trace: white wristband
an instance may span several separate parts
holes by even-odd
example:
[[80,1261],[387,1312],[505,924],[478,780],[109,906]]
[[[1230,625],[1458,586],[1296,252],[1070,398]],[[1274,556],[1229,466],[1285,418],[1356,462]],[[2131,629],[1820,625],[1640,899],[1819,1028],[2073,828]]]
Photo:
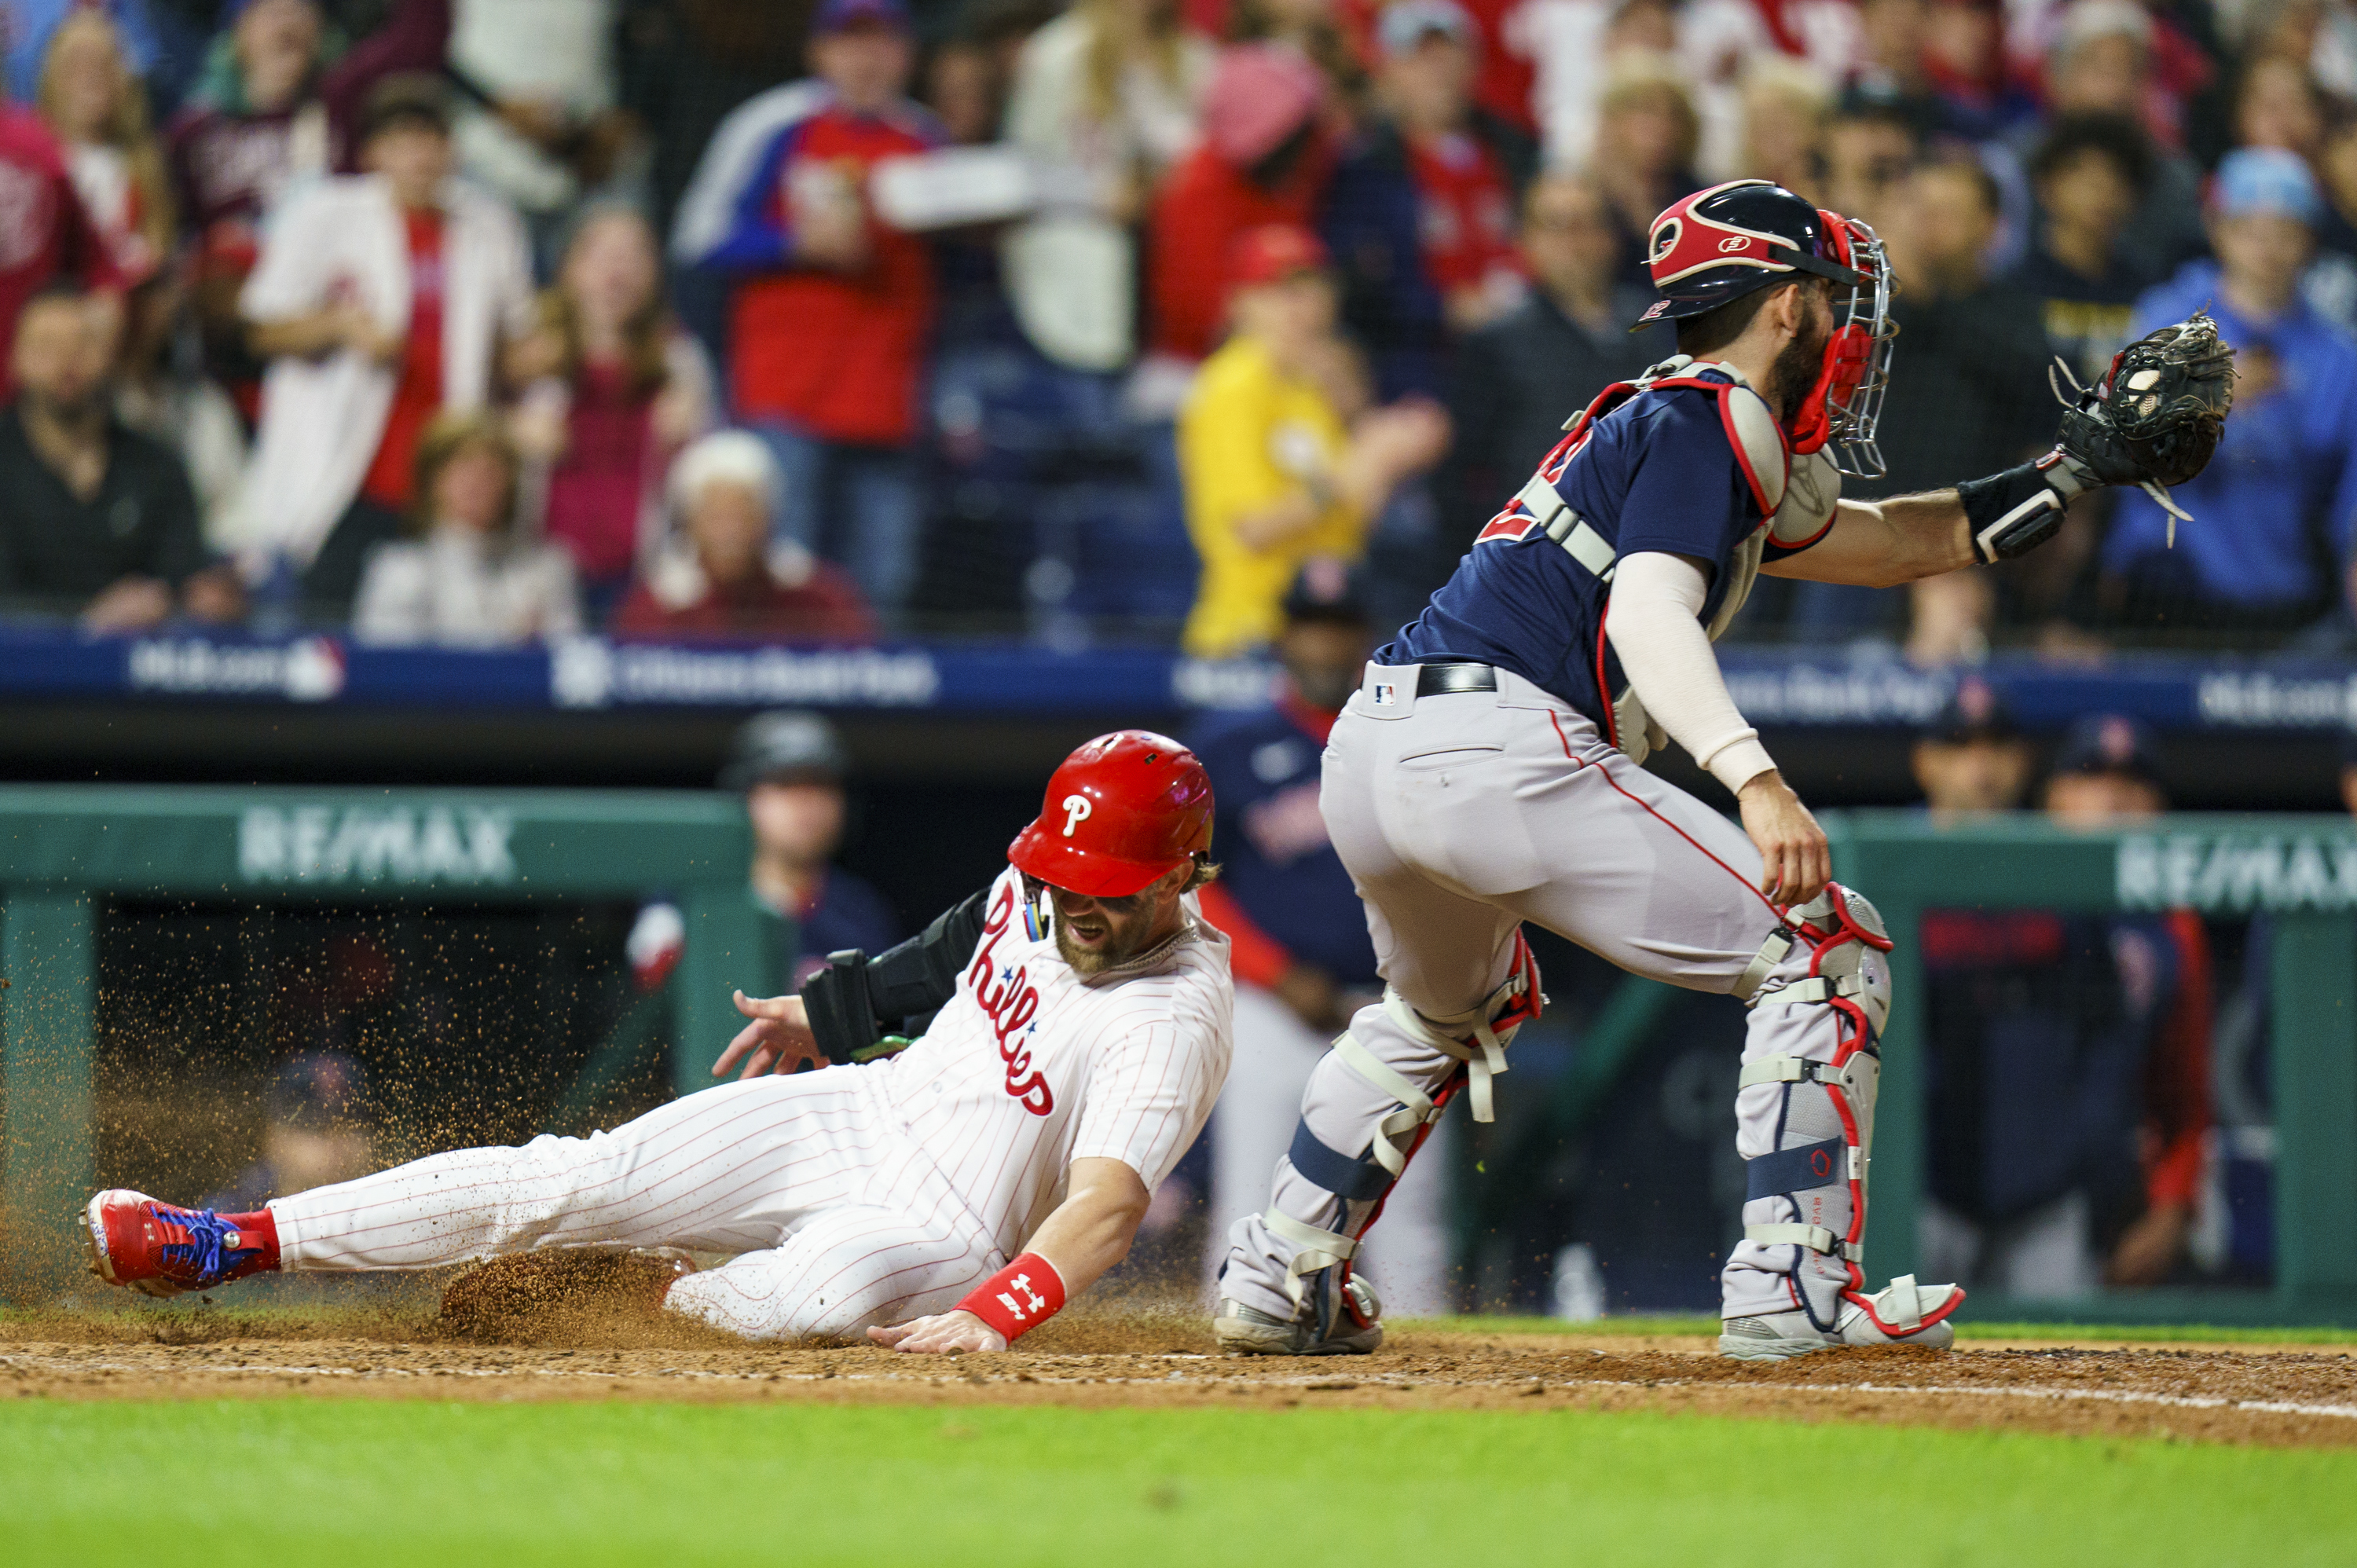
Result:
[[1701,764],[1732,793],[1738,793],[1753,779],[1776,768],[1771,757],[1756,737],[1756,732],[1748,732],[1720,748]]

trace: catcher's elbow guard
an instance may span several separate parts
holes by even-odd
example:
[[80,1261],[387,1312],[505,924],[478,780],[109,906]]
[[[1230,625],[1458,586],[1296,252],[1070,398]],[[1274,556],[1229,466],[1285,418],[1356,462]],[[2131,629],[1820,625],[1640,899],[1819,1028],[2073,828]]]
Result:
[[1957,486],[1958,499],[1966,515],[1974,553],[1984,565],[2017,557],[2046,542],[2060,528],[2068,500],[2087,487],[2059,449],[2036,461]]

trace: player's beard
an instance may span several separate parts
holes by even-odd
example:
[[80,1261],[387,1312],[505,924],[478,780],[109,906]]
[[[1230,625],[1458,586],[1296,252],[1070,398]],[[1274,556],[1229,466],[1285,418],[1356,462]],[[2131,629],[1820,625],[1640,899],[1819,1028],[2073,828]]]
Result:
[[1781,349],[1771,370],[1777,403],[1783,423],[1789,427],[1799,415],[1807,398],[1822,375],[1824,354],[1832,334],[1829,311],[1811,311],[1807,329]]
[[1098,908],[1082,918],[1105,924],[1107,938],[1095,948],[1082,948],[1073,941],[1069,930],[1070,921],[1059,912],[1055,924],[1054,935],[1059,954],[1077,975],[1092,976],[1127,961],[1139,951],[1152,921],[1138,917],[1140,898],[1096,899]]

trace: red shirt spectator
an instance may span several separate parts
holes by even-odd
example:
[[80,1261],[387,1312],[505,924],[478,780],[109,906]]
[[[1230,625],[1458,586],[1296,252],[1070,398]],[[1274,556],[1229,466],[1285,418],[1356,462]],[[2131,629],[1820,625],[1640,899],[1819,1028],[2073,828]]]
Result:
[[443,218],[438,209],[404,209],[412,295],[409,326],[402,355],[400,378],[380,444],[362,487],[363,496],[394,511],[407,508],[414,489],[414,462],[420,435],[444,404],[444,316]]
[[878,222],[866,202],[866,174],[884,159],[929,151],[946,140],[928,113],[901,95],[911,55],[897,0],[830,0],[816,20],[812,59],[822,79],[777,88],[742,106],[718,131],[680,214],[676,248],[684,258],[737,273],[731,306],[732,401],[740,420],[786,424],[823,441],[888,446],[904,446],[915,434],[920,362],[936,308],[933,272],[927,242]]
[[[71,183],[59,142],[37,114],[11,106],[0,105],[0,351],[13,342],[16,321],[27,301],[54,277],[68,275],[92,288],[113,288],[119,281],[106,247]],[[13,380],[0,369],[0,397],[13,392]],[[0,352],[0,368],[6,364],[5,352]]]
[[1151,254],[1152,347],[1156,351],[1200,360],[1216,346],[1223,326],[1223,299],[1232,252],[1243,232],[1272,225],[1308,226],[1333,161],[1317,123],[1324,94],[1323,79],[1297,53],[1277,45],[1250,45],[1223,51],[1203,104],[1206,141],[1175,168],[1154,206]]
[[1447,295],[1462,288],[1484,286],[1497,274],[1523,271],[1513,236],[1512,200],[1504,172],[1489,148],[1469,134],[1452,134],[1408,144],[1411,169],[1423,203],[1421,225],[1425,260],[1435,285]]

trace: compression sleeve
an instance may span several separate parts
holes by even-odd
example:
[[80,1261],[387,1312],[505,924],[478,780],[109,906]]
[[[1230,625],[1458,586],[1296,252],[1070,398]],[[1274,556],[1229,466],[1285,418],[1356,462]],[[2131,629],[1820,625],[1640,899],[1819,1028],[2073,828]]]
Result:
[[845,1063],[882,1038],[887,1026],[937,1010],[953,997],[958,977],[978,946],[986,917],[987,887],[942,914],[922,932],[872,959],[856,948],[828,955],[827,966],[807,979],[801,991],[817,1044],[831,1062]]
[[1699,618],[1708,586],[1702,569],[1684,557],[1661,552],[1642,552],[1620,557],[1610,591],[1605,628],[1621,665],[1652,720],[1733,792],[1775,764],[1734,704]]

